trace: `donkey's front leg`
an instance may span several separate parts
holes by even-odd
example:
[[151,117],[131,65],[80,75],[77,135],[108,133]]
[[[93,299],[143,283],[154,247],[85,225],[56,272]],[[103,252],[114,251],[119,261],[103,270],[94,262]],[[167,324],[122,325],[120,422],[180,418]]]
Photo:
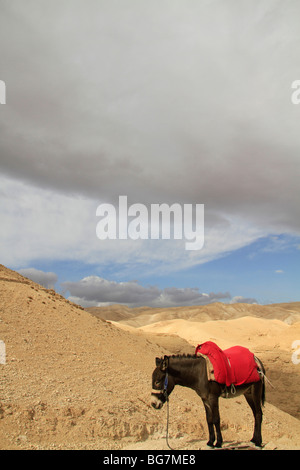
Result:
[[[212,447],[222,447],[223,440],[222,436],[220,423],[219,406],[218,397],[213,395],[206,399],[202,399],[205,408],[207,425],[209,434],[209,440],[207,443],[208,446]],[[216,428],[217,436],[217,442],[214,446],[215,438],[215,432],[214,427]]]
[[217,436],[217,443],[216,441],[215,447],[220,448],[222,447],[223,440],[220,426],[220,422],[219,411],[218,412],[218,417],[215,421],[214,423],[215,425]]
[[203,401],[205,408],[209,434],[209,441],[207,442],[207,446],[214,447],[215,436],[214,425],[216,430],[217,436],[217,441],[215,447],[219,448],[222,447],[223,440],[221,432],[220,423],[219,409],[218,402],[218,397],[214,395],[210,395],[209,399],[203,399]]
[[204,399],[203,398],[204,408],[205,406],[206,418],[208,427],[209,435],[209,440],[207,443],[208,446],[213,447],[214,447],[215,435],[213,422],[212,411],[211,407],[208,400]]
[[213,419],[213,423],[215,427],[217,436],[217,441],[215,445],[215,447],[220,448],[222,447],[223,440],[221,432],[220,422],[219,407],[219,397],[216,395],[211,395],[210,398],[210,402],[212,410]]

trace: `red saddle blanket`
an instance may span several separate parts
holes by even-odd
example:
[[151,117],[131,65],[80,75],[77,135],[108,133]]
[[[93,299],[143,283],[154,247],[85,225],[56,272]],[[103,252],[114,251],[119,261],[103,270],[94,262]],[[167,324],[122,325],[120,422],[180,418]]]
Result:
[[258,366],[254,358],[254,354],[250,352],[247,348],[239,346],[235,346],[225,350],[220,349],[214,342],[209,341],[197,346],[195,354],[200,353],[208,357],[213,365],[215,380],[219,383],[229,386],[232,384],[237,385],[241,385],[247,383],[259,381],[260,377],[258,373]]

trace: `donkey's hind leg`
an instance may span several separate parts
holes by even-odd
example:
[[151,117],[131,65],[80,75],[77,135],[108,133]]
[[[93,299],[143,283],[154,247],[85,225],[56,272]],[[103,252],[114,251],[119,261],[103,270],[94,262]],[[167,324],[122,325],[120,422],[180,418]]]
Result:
[[262,386],[262,382],[257,382],[252,384],[252,386],[248,389],[244,395],[248,403],[252,410],[255,422],[254,423],[254,432],[253,436],[251,440],[256,446],[261,447],[262,443],[261,427],[262,421],[262,415],[263,415],[261,406]]

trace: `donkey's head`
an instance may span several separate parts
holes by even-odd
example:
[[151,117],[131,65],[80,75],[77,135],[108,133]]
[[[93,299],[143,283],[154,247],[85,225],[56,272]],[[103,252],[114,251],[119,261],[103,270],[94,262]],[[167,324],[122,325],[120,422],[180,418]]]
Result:
[[174,385],[172,377],[170,377],[168,369],[169,365],[169,357],[164,355],[164,358],[156,358],[156,367],[153,372],[152,377],[152,382],[151,403],[152,407],[156,409],[160,409],[167,400],[169,395],[173,389]]

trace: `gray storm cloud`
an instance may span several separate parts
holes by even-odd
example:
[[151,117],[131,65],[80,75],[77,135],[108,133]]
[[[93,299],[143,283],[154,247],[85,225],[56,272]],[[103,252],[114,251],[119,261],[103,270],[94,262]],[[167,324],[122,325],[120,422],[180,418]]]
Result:
[[110,281],[96,276],[90,276],[76,282],[67,281],[62,283],[62,287],[71,294],[70,299],[85,306],[90,306],[108,303],[117,303],[126,304],[132,307],[146,306],[155,307],[168,307],[186,305],[198,305],[230,299],[231,297],[229,293],[201,293],[198,288],[170,288],[160,289],[155,286],[142,286],[137,281],[121,282]]
[[49,289],[54,287],[57,280],[58,279],[56,274],[52,272],[46,272],[32,268],[23,268],[18,271],[20,274],[45,287]]
[[[78,217],[58,200],[72,197],[75,208],[79,198],[93,201],[95,209],[102,202],[117,202],[119,195],[127,194],[129,203],[205,203],[206,247],[217,256],[218,247],[224,247],[224,238],[234,240],[228,249],[248,243],[259,236],[275,233],[299,234],[299,131],[300,107],[291,103],[291,83],[298,78],[298,61],[300,38],[298,23],[300,8],[299,1],[280,2],[255,0],[250,2],[220,1],[108,1],[15,0],[2,3],[0,20],[1,76],[7,87],[7,104],[1,107],[0,167],[5,188],[24,184],[26,199],[32,197],[32,210],[23,222],[25,235],[33,226],[38,232],[39,226],[34,214],[37,189],[41,194],[41,200],[47,200],[49,226],[58,228],[61,237],[55,234],[40,250],[64,256],[67,239],[73,241],[77,233],[78,257],[91,243],[73,229],[79,225]],[[14,190],[4,196],[22,218],[23,194]],[[8,210],[4,206],[7,240],[3,245],[4,256],[12,236]],[[27,238],[28,259],[39,248],[40,241],[33,246]],[[64,235],[56,218],[66,220]],[[31,239],[45,240],[37,233]],[[26,249],[19,255],[26,258]],[[221,239],[216,242],[216,231]]]

